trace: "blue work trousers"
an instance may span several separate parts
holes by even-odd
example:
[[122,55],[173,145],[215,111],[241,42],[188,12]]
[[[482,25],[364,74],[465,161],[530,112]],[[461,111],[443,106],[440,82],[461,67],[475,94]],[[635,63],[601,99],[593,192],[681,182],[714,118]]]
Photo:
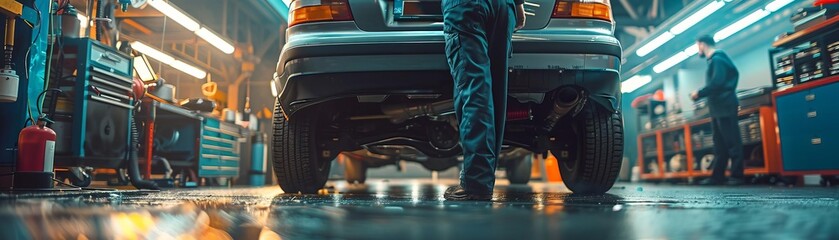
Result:
[[454,83],[454,103],[456,116],[459,121],[460,142],[464,153],[463,166],[460,176],[461,186],[468,192],[475,194],[484,194],[491,193],[495,182],[495,172],[501,148],[506,118],[508,67],[508,59],[511,53],[511,37],[515,23],[514,5],[513,0],[442,0],[446,47],[446,55]]

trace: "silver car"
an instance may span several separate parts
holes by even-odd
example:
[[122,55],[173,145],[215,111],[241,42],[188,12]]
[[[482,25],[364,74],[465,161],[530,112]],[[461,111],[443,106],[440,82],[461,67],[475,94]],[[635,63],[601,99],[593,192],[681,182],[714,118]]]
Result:
[[[323,187],[329,175],[330,163],[339,153],[366,149],[374,152],[383,148],[403,147],[418,151],[432,158],[451,158],[461,153],[452,103],[453,83],[445,57],[440,0],[295,0],[290,4],[289,26],[274,81],[280,93],[277,99],[274,121],[274,168],[281,187],[287,192],[313,193]],[[615,36],[609,0],[529,0],[525,6],[528,18],[525,27],[513,34],[513,52],[510,60],[508,120],[504,142],[506,148],[523,148],[539,154],[551,153],[560,160],[559,169],[567,188],[580,193],[604,193],[613,185],[621,165],[623,141],[623,126],[620,108],[620,83],[621,47]]]

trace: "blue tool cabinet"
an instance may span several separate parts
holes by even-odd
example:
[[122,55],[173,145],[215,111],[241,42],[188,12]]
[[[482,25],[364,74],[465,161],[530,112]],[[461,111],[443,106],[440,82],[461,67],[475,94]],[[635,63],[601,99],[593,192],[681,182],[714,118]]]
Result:
[[239,175],[240,159],[240,147],[238,141],[242,136],[242,129],[236,125],[231,123],[223,122],[218,119],[210,117],[204,117],[201,137],[199,147],[200,155],[198,173],[199,177],[236,177]]
[[797,86],[791,89],[775,93],[779,131],[783,171],[789,173],[826,174],[830,171],[839,171],[839,157],[836,153],[836,149],[839,149],[839,111],[839,75],[810,84]]

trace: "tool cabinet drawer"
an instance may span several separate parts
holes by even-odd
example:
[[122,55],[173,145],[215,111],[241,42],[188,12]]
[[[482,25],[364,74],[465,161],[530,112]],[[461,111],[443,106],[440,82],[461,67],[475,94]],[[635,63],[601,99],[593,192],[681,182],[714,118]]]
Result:
[[117,73],[120,75],[125,75],[130,76],[133,74],[132,67],[131,58],[124,53],[118,52],[103,46],[98,45],[98,43],[91,44],[91,45],[89,58],[94,66],[104,69],[112,73]]
[[776,99],[779,135],[781,144],[781,154],[783,161],[783,167],[785,171],[807,171],[831,169],[839,169],[839,155],[834,153],[835,149],[839,149],[839,128],[835,127],[839,119],[839,83],[830,84],[779,96]]

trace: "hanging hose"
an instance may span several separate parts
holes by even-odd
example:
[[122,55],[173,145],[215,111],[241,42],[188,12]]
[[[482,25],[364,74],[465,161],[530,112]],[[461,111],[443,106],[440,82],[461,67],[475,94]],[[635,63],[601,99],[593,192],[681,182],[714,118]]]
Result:
[[165,158],[161,156],[154,156],[153,158],[155,162],[159,162],[163,166],[164,170],[164,179],[170,179],[173,172],[173,169],[172,169],[168,159]]
[[132,117],[130,127],[131,125],[131,140],[128,155],[128,170],[129,178],[131,182],[134,187],[139,189],[143,189],[160,190],[156,183],[149,181],[142,180],[140,175],[138,161],[138,157],[139,133],[137,125],[134,119]]

